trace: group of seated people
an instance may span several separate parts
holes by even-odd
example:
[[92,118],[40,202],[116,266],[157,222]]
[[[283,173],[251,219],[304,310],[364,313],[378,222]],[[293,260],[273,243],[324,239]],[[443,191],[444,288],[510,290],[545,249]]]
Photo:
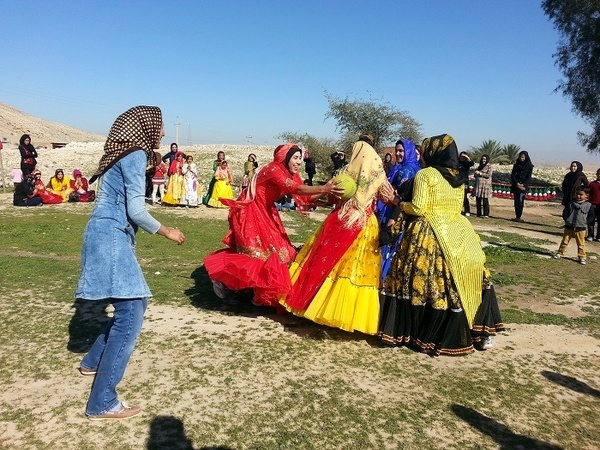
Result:
[[95,200],[95,191],[89,189],[89,183],[80,170],[75,169],[72,174],[72,178],[65,177],[63,169],[57,169],[46,185],[43,181],[41,171],[36,169],[27,175],[19,182],[15,184],[15,189],[13,199],[13,206],[36,206],[44,204],[57,204],[65,202],[91,202]]

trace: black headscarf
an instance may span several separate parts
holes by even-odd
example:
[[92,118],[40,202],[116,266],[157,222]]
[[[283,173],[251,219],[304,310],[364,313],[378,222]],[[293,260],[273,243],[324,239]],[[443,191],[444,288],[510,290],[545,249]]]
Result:
[[459,154],[457,146],[453,138],[448,133],[424,139],[421,148],[421,156],[427,165],[434,168],[439,171],[452,187],[456,188],[461,186],[467,182],[468,178],[460,168]]
[[561,187],[563,195],[563,199],[562,204],[566,205],[574,196],[575,189],[583,185],[586,187],[589,183],[586,176],[583,173],[583,168],[582,164],[578,161],[572,161],[570,167],[574,164],[576,164],[577,168],[576,172],[569,171],[565,176]]
[[[478,171],[482,171],[485,167],[486,165],[490,163],[490,159],[489,155],[485,154],[483,154],[480,159],[479,165],[476,170]],[[484,156],[486,158],[486,162],[487,163],[483,164],[483,160]]]

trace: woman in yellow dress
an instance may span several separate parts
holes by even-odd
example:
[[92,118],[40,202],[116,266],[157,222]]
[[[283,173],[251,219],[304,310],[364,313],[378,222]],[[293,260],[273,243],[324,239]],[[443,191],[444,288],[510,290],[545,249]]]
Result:
[[54,176],[50,178],[47,187],[51,192],[61,195],[63,203],[69,201],[69,194],[74,191],[71,188],[69,179],[65,177],[63,169],[57,169]]
[[377,218],[373,213],[375,202],[380,191],[387,200],[393,197],[393,190],[387,181],[381,158],[372,146],[372,137],[363,135],[353,147],[350,163],[341,171],[353,179],[357,186],[356,193],[332,212],[317,231],[308,240],[291,265],[290,270],[293,285],[291,293],[279,301],[289,312],[317,323],[350,331],[358,331],[369,334],[376,334],[378,329],[379,309],[378,289],[381,258],[379,250],[379,228]]
[[221,203],[220,199],[233,199],[234,195],[232,186],[233,180],[231,170],[229,169],[227,161],[223,160],[218,165],[214,175],[215,182],[214,183],[211,196],[208,202],[207,206],[218,208],[227,208],[227,206]]
[[162,205],[167,205],[176,206],[185,204],[185,181],[182,170],[185,162],[183,152],[178,151],[168,170],[169,179],[168,182],[167,191],[162,201]]
[[[492,348],[490,335],[503,329],[494,291],[489,280],[489,272],[485,267],[485,257],[479,238],[468,219],[461,215],[465,177],[461,174],[458,150],[452,137],[445,134],[424,139],[421,149],[421,160],[426,168],[419,170],[415,176],[411,201],[398,204],[405,214],[412,216],[383,285],[379,336],[384,344],[397,345],[408,345],[433,355],[460,355],[472,352],[475,345],[482,349]],[[392,230],[399,234],[402,230]],[[401,220],[399,226],[407,221]]]

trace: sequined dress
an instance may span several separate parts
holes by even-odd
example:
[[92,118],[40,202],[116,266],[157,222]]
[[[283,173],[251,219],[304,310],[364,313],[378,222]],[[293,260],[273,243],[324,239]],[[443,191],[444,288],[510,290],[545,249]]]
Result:
[[223,204],[230,207],[229,218],[229,230],[222,242],[229,247],[210,254],[204,260],[205,267],[212,280],[222,282],[228,288],[235,291],[247,289],[254,289],[254,303],[270,306],[278,306],[277,297],[286,294],[292,289],[288,266],[297,254],[289,239],[274,202],[285,194],[296,194],[301,183],[292,176],[282,164],[274,162],[266,166],[257,174],[253,194],[245,190],[237,200],[222,200]]

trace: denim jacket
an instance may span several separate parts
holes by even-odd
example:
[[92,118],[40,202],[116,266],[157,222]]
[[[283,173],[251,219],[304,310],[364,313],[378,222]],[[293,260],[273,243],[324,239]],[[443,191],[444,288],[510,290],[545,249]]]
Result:
[[137,150],[122,158],[100,177],[96,203],[84,232],[80,276],[75,297],[90,300],[96,300],[112,298],[125,299],[150,297],[151,293],[135,255],[135,234],[139,227],[152,234],[156,234],[161,224],[149,214],[145,207],[145,172],[147,164],[147,156],[143,150]]

